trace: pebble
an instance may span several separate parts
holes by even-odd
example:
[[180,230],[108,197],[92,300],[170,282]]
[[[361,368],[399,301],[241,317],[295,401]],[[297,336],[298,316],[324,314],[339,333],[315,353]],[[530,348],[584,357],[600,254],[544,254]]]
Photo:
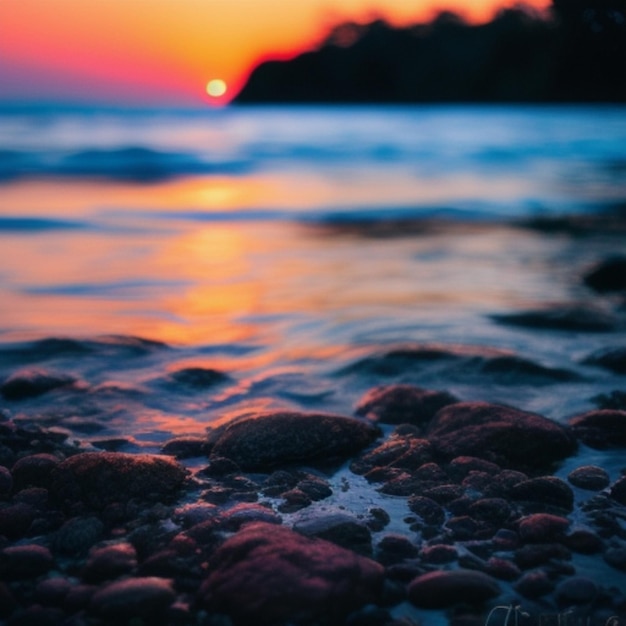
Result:
[[42,453],[25,456],[18,460],[13,466],[11,470],[16,490],[22,489],[33,486],[49,488],[52,470],[60,463],[60,459],[51,454]]
[[568,511],[573,511],[574,495],[572,489],[562,480],[554,476],[541,476],[526,480],[515,485],[510,491],[510,495],[513,499],[530,503],[537,503],[543,505],[548,505]]
[[599,491],[607,487],[610,483],[610,478],[608,472],[600,467],[592,465],[586,465],[577,468],[568,474],[567,479],[573,486],[583,489],[593,491]]
[[409,384],[397,384],[380,386],[368,391],[359,402],[356,408],[356,414],[386,424],[398,424],[407,423],[419,425],[429,421],[438,410],[449,404],[455,403],[459,400],[448,392],[427,390]]
[[92,548],[87,559],[81,575],[84,582],[91,583],[99,583],[106,580],[114,579],[122,575],[131,573],[137,566],[137,554],[134,546],[128,543],[120,543],[101,547]]
[[427,525],[442,525],[445,519],[445,511],[436,501],[431,498],[423,496],[414,496],[408,499],[407,503],[410,510],[421,518]]
[[535,543],[550,542],[564,537],[565,532],[571,523],[567,518],[545,513],[538,513],[528,516],[522,519],[519,524],[519,535],[524,543]]
[[231,459],[244,470],[249,471],[261,470],[298,461],[313,460],[329,460],[335,458],[345,458],[373,442],[380,434],[377,428],[367,422],[337,415],[293,412],[268,412],[234,421],[210,435],[212,446],[211,457],[214,455]]
[[18,371],[10,376],[0,384],[0,393],[5,400],[14,401],[19,401],[40,396],[53,390],[69,386],[77,382],[75,378],[67,375],[53,373],[45,370],[33,368]]
[[343,513],[336,513],[323,515],[315,514],[294,522],[293,529],[303,535],[310,537],[315,537],[326,540],[362,555],[367,556],[372,556],[372,540],[369,528],[353,516]]
[[7,467],[0,465],[0,498],[7,496],[12,491],[13,485],[13,478],[11,473]]
[[8,574],[15,578],[33,578],[46,573],[54,566],[54,559],[49,549],[43,546],[32,544],[25,544],[8,547],[0,551],[0,570],[5,576]]
[[421,558],[424,562],[432,564],[441,564],[453,562],[458,558],[458,551],[454,546],[446,544],[435,544],[426,546],[421,550],[420,555]]
[[403,535],[390,533],[385,535],[378,543],[376,547],[376,560],[386,566],[414,558],[418,555],[418,549],[409,538]]
[[108,619],[125,619],[136,618],[154,619],[163,616],[163,612],[167,610],[174,601],[176,597],[171,581],[156,577],[142,577],[117,581],[97,590],[91,599],[90,606],[90,612]]
[[67,520],[58,530],[54,538],[54,544],[56,549],[63,554],[74,556],[79,556],[87,553],[92,546],[101,539],[104,531],[104,524],[96,517],[91,516],[89,517],[77,517]]
[[588,412],[574,417],[569,420],[569,425],[572,432],[588,446],[598,449],[621,447],[626,447],[626,411],[606,409],[601,409]]
[[623,476],[619,479],[612,485],[609,493],[611,498],[616,501],[623,505],[626,505],[626,476]]
[[626,290],[626,257],[622,256],[617,256],[607,259],[599,263],[584,276],[584,283],[589,287],[600,293],[619,291]]
[[543,570],[536,570],[524,574],[514,586],[515,591],[525,598],[532,599],[536,599],[546,595],[554,590],[554,584],[548,575]]
[[206,456],[208,452],[208,446],[205,438],[192,436],[186,436],[184,437],[177,437],[166,442],[161,449],[161,454],[169,455],[179,459],[183,459]]
[[555,593],[555,597],[558,605],[562,608],[570,607],[574,605],[582,605],[591,604],[598,594],[598,588],[594,581],[588,578],[580,576],[573,576],[561,582],[556,586]]
[[446,608],[461,603],[465,603],[479,605],[500,595],[500,588],[495,579],[481,572],[470,570],[443,570],[431,572],[419,576],[411,582],[408,588],[408,598],[417,607],[429,609]]

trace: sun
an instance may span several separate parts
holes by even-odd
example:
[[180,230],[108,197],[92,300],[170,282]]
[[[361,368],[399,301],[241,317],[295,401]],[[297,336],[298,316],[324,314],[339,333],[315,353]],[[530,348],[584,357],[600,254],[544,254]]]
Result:
[[213,79],[208,82],[206,87],[206,91],[209,96],[214,98],[218,98],[222,96],[226,93],[227,89],[227,85],[225,81],[221,79]]

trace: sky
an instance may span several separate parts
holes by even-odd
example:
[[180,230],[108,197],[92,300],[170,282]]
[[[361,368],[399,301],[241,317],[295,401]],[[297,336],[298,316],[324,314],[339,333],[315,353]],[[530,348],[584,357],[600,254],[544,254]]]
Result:
[[[0,102],[88,103],[189,106],[206,104],[223,105],[234,97],[254,67],[262,60],[288,58],[313,47],[322,40],[332,25],[345,21],[367,22],[379,16],[396,25],[427,21],[442,9],[453,10],[474,22],[488,21],[498,9],[513,3],[500,0],[126,0],[0,0]],[[549,5],[549,0],[531,0],[528,4],[541,8]],[[215,81],[207,94],[209,81]]]

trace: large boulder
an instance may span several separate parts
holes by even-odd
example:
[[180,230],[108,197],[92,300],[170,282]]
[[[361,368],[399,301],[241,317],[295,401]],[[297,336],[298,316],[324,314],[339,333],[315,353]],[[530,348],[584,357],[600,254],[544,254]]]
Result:
[[278,626],[282,624],[317,623],[316,619],[323,619],[325,623],[342,623],[348,613],[376,600],[382,591],[385,570],[380,564],[324,540],[307,538],[287,528],[263,523],[255,523],[247,526],[226,541],[215,553],[210,564],[210,573],[200,588],[200,602],[210,611],[228,615],[236,626],[252,624]]
[[146,454],[132,454],[109,452],[87,452],[70,457],[55,467],[51,474],[51,492],[60,503],[72,510],[81,504],[91,509],[100,510],[113,503],[126,503],[132,500],[155,502],[163,502],[172,499],[187,477],[187,472],[179,463],[168,457]]
[[241,469],[249,471],[262,470],[280,465],[303,461],[328,460],[348,457],[374,441],[380,434],[378,429],[367,422],[337,415],[317,413],[284,412],[259,413],[230,423],[208,436],[212,447],[210,457],[225,457],[235,462]]
[[518,469],[537,469],[547,467],[555,462],[571,455],[576,449],[575,441],[565,428],[539,415],[526,412],[510,407],[480,402],[466,402],[451,405],[440,410],[430,424],[427,437],[437,452],[450,459],[461,456],[473,456],[497,463],[503,467]]

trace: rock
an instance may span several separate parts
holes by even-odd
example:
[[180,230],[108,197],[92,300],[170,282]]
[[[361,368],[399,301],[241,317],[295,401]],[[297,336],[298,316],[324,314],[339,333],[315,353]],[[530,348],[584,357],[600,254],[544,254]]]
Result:
[[176,370],[170,374],[170,380],[178,385],[182,386],[195,391],[200,391],[230,380],[229,376],[222,372],[211,368],[195,367],[189,367]]
[[460,482],[474,472],[480,472],[489,476],[497,475],[501,470],[500,466],[480,458],[469,456],[460,456],[453,459],[448,466],[448,473],[450,477]]
[[315,514],[295,522],[293,528],[297,532],[305,536],[320,538],[365,556],[372,556],[372,541],[369,529],[352,516],[344,513],[336,513],[323,515]]
[[343,623],[348,613],[377,600],[383,589],[384,570],[380,564],[321,539],[309,539],[284,527],[259,523],[247,526],[219,547],[212,557],[209,573],[200,589],[201,603],[211,612],[228,614],[236,626],[251,624],[267,625],[306,621],[314,622],[317,618],[330,623]]
[[14,401],[19,401],[40,396],[53,390],[73,385],[77,382],[75,378],[67,375],[51,373],[40,369],[28,369],[18,371],[4,380],[0,386],[0,394],[5,400]]
[[603,542],[596,534],[588,530],[582,529],[577,529],[566,535],[562,542],[567,547],[574,552],[582,554],[595,554],[599,552],[603,549]]
[[544,505],[548,505],[569,511],[573,510],[574,496],[572,489],[565,482],[558,478],[553,476],[542,476],[526,480],[515,485],[510,491],[510,496],[512,499],[529,503],[538,503]]
[[432,460],[432,445],[427,441],[411,435],[404,435],[393,434],[389,439],[370,451],[366,452],[353,460],[350,466],[351,471],[357,474],[366,474],[377,468],[390,468],[402,470],[415,470]]
[[570,370],[547,367],[530,360],[514,355],[503,355],[490,358],[481,367],[481,373],[497,376],[499,384],[546,384],[580,380],[581,376]]
[[458,558],[458,554],[457,550],[454,546],[445,544],[437,544],[433,545],[430,545],[423,548],[420,553],[420,557],[424,562],[432,564],[441,564],[453,562]]
[[615,447],[626,447],[626,411],[603,409],[588,412],[574,417],[569,420],[569,425],[573,433],[587,445],[597,449],[603,449]]
[[425,390],[412,385],[397,384],[377,387],[367,392],[357,405],[356,414],[387,424],[394,424],[409,423],[418,425],[429,421],[438,410],[449,404],[458,402],[457,398],[445,391],[439,391]]
[[424,496],[414,496],[409,499],[407,503],[410,510],[417,515],[428,525],[433,525],[437,526],[443,524],[445,517],[445,510],[434,500]]
[[128,574],[137,567],[137,554],[135,549],[131,544],[125,543],[121,543],[92,549],[90,552],[82,572],[82,579],[88,583],[100,583],[106,580],[114,579],[124,574]]
[[133,499],[144,502],[167,502],[175,495],[185,480],[188,473],[182,466],[169,457],[145,454],[131,454],[111,452],[89,452],[72,456],[61,463],[53,470],[51,478],[51,491],[60,503],[69,508],[81,503],[92,509],[101,510],[112,503],[126,503]]
[[591,398],[591,401],[600,409],[622,410],[626,410],[626,392],[618,390],[614,390],[607,394],[599,394]]
[[214,442],[210,457],[217,456],[230,458],[245,471],[264,470],[278,465],[304,461],[325,460],[347,457],[373,442],[379,435],[379,430],[367,422],[331,414],[302,413],[294,412],[269,412],[231,422],[210,437]]
[[45,579],[38,584],[35,591],[35,599],[41,604],[48,606],[62,606],[64,601],[73,584],[67,578],[57,577]]
[[508,502],[502,498],[481,498],[473,502],[469,507],[468,512],[474,519],[490,523],[498,526],[506,522],[512,514],[512,509]]
[[220,523],[223,528],[227,530],[234,531],[242,527],[243,525],[255,522],[263,523],[267,525],[280,525],[282,521],[281,517],[270,508],[260,505],[243,503],[238,504],[224,512],[220,518]]
[[610,483],[610,478],[608,473],[601,467],[591,465],[587,465],[576,468],[568,474],[567,479],[572,485],[579,488],[592,491],[599,491],[607,487]]
[[582,605],[591,604],[598,594],[598,587],[591,579],[580,576],[573,576],[559,583],[555,590],[555,597],[558,605],[562,608],[570,607],[576,605]]
[[174,513],[176,521],[186,528],[188,528],[195,525],[217,517],[220,511],[218,507],[212,504],[204,502],[197,502],[195,503],[187,504],[177,508]]
[[509,314],[491,315],[492,319],[500,323],[536,329],[543,329],[576,332],[610,332],[616,329],[617,323],[613,316],[601,309],[593,307],[577,306],[579,307],[561,306],[547,309],[535,310]]
[[7,496],[12,491],[13,485],[13,478],[11,473],[8,468],[0,465],[0,498]]
[[56,549],[61,553],[72,556],[79,556],[85,554],[97,542],[101,539],[104,529],[104,524],[97,517],[76,517],[65,522],[57,532],[54,541]]
[[563,427],[541,416],[504,406],[479,402],[467,402],[450,405],[438,412],[428,428],[427,438],[438,452],[451,459],[460,456],[472,456],[479,457],[502,466],[516,469],[545,467],[572,454],[576,448],[575,442]]
[[331,496],[333,492],[328,482],[317,476],[310,475],[297,483],[296,488],[300,490],[305,494],[313,501],[318,501]]
[[49,549],[39,545],[31,545],[27,544],[8,547],[0,552],[0,572],[13,578],[34,578],[48,572],[54,565],[54,559]]
[[570,524],[569,520],[566,518],[546,513],[536,513],[523,518],[519,524],[519,534],[523,542],[534,543],[550,542],[562,538]]
[[515,551],[514,556],[515,563],[522,569],[529,569],[550,563],[553,559],[562,560],[570,560],[572,556],[570,551],[563,545],[556,543],[542,543],[540,544],[527,544]]
[[440,609],[450,607],[460,603],[479,605],[499,595],[500,591],[498,583],[491,577],[481,572],[470,570],[458,570],[436,571],[427,573],[419,576],[410,583],[408,590],[408,598],[416,607],[428,609]]
[[13,466],[11,470],[16,490],[22,489],[32,486],[49,487],[50,481],[50,476],[53,469],[60,463],[60,459],[51,454],[43,453],[24,456],[19,459]]
[[608,259],[600,263],[585,275],[583,280],[586,285],[592,289],[601,293],[626,290],[626,257],[622,256],[617,256]]
[[626,546],[612,546],[608,548],[604,554],[604,561],[612,567],[618,570],[626,572]]
[[407,559],[415,558],[418,554],[418,549],[406,536],[397,534],[387,534],[381,539],[376,547],[376,557],[377,561],[386,566],[396,563],[400,563]]
[[492,557],[488,559],[486,566],[485,573],[500,580],[509,581],[517,580],[521,575],[521,570],[512,562],[502,558],[496,557]]
[[208,452],[208,446],[205,438],[190,436],[178,437],[170,440],[163,445],[161,449],[161,454],[173,456],[178,459],[184,459],[205,456]]
[[0,535],[4,535],[10,539],[16,539],[22,537],[28,533],[36,515],[36,511],[33,506],[23,503],[16,503],[0,509]]
[[615,482],[611,487],[610,492],[610,497],[615,500],[621,504],[626,506],[626,476],[623,476]]
[[615,347],[595,352],[583,360],[583,363],[604,368],[619,374],[626,374],[626,347]]
[[546,573],[541,570],[526,572],[519,581],[514,585],[514,589],[522,596],[529,599],[535,599],[546,595],[554,589],[554,584]]
[[132,578],[114,582],[100,589],[93,595],[90,605],[90,612],[107,619],[135,619],[140,618],[153,619],[162,618],[164,613],[174,601],[176,596],[170,580],[154,577],[144,577],[142,578]]

